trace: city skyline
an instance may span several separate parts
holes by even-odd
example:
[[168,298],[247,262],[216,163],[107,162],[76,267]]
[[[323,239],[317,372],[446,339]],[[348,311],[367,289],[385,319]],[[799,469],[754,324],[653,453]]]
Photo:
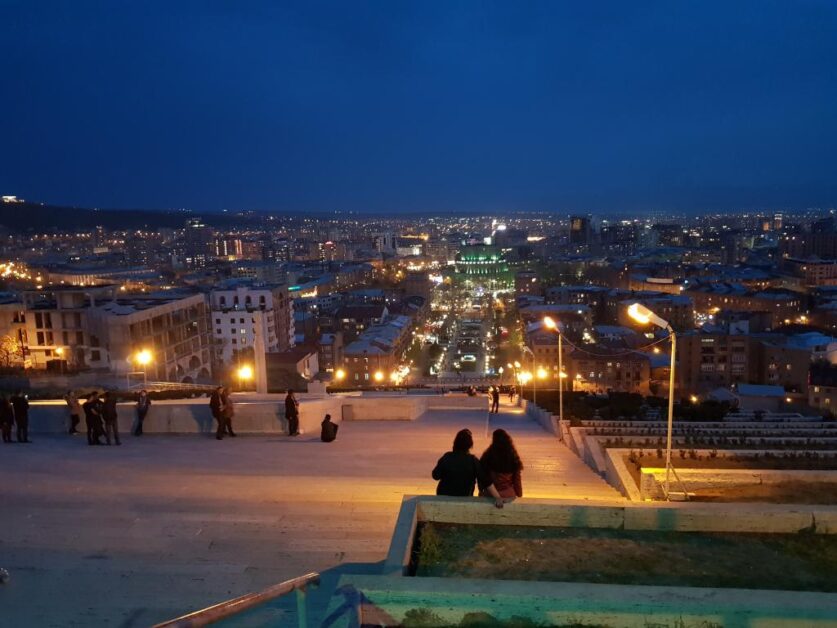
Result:
[[108,7],[91,4],[9,2],[0,11],[7,28],[0,49],[8,97],[0,106],[7,149],[0,161],[0,191],[55,205],[110,208],[188,208],[196,212],[254,209],[278,212],[428,213],[526,211],[593,212],[783,210],[834,206],[837,201],[834,146],[837,124],[830,105],[837,95],[837,8],[824,2],[703,4],[699,7],[607,4],[584,8],[535,3],[522,8],[490,3],[437,7],[417,3],[273,5],[178,4]]

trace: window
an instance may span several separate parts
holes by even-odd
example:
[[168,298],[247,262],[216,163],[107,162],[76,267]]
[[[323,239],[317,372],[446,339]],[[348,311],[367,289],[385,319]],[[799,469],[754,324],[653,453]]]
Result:
[[216,324],[220,324],[221,323],[221,319],[220,318],[216,318]]
[[242,325],[245,321],[245,319],[244,318],[240,318],[239,321]]
[[231,342],[235,345],[236,343],[237,345],[237,341],[236,338],[233,338]]
[[98,361],[102,358],[101,357],[100,351],[96,350],[92,350],[94,351],[91,351],[91,361]]
[[216,329],[216,335],[220,335],[222,334],[222,330],[220,328]]
[[241,327],[240,332],[242,335],[246,334],[246,329],[242,328]]

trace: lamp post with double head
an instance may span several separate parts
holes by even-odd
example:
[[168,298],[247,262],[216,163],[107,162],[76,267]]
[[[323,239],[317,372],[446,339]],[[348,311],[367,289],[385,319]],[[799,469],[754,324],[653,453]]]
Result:
[[676,344],[676,336],[675,331],[668,321],[664,320],[648,308],[640,303],[633,303],[628,309],[628,313],[632,319],[642,324],[651,323],[667,331],[671,342],[670,372],[666,448],[666,470],[664,491],[666,495],[666,500],[670,499],[670,473],[672,468],[671,459],[675,382]]

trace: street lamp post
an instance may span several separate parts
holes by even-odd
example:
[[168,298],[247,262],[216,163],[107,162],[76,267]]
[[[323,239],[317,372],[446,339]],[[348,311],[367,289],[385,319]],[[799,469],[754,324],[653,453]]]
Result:
[[525,345],[522,346],[522,351],[531,355],[532,361],[532,370],[533,392],[533,404],[537,405],[536,387],[537,383],[537,373],[535,361],[535,355],[532,349]]
[[143,349],[137,353],[135,359],[137,363],[143,367],[144,384],[143,385],[147,388],[147,366],[152,360],[152,356],[151,352],[147,349]]
[[562,441],[563,439],[563,381],[564,377],[563,364],[563,352],[562,341],[563,335],[556,321],[547,315],[543,320],[544,325],[549,329],[555,331],[558,336],[558,371],[559,407],[559,435]]
[[664,490],[668,501],[670,498],[670,473],[672,469],[671,460],[675,383],[676,343],[676,336],[675,331],[668,321],[664,320],[648,308],[640,303],[633,303],[628,309],[628,314],[636,321],[642,324],[652,323],[668,332],[671,344],[669,394],[666,448],[666,470]]
[[63,347],[59,347],[54,350],[59,359],[59,367],[61,375],[65,374],[64,373],[64,351],[65,351]]

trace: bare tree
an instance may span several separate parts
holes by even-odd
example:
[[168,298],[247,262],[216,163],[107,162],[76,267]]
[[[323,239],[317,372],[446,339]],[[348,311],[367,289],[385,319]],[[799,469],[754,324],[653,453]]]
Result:
[[23,360],[23,352],[20,343],[11,336],[6,335],[0,338],[0,367],[5,368],[10,368],[18,362]]

